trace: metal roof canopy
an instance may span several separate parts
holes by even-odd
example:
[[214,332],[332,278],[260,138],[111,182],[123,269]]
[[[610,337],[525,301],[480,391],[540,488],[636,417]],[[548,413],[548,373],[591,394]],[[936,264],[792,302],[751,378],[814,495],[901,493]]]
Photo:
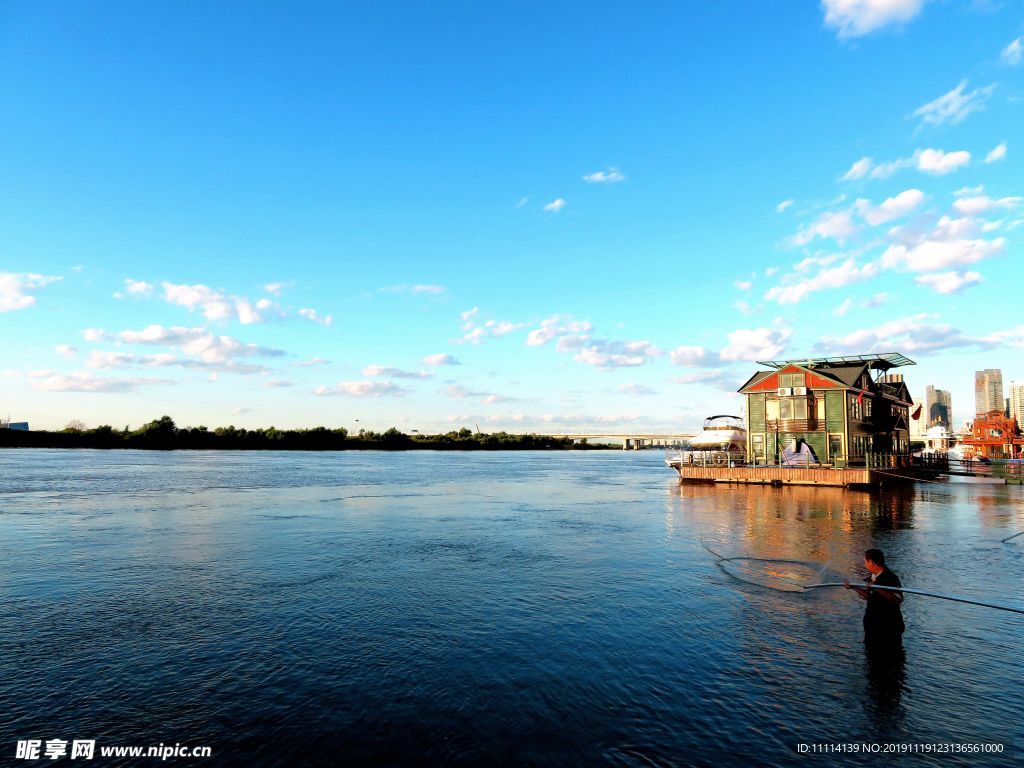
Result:
[[889,353],[798,359],[779,361],[757,361],[758,364],[780,369],[788,365],[797,365],[809,368],[820,367],[824,368],[842,365],[861,364],[868,364],[871,369],[886,371],[894,368],[917,364],[900,353],[891,352]]

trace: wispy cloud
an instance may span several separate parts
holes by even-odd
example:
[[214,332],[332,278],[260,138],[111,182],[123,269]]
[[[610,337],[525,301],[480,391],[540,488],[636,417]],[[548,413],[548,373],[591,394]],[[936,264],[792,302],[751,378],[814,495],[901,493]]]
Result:
[[313,322],[323,326],[331,326],[333,323],[333,317],[330,315],[320,316],[315,309],[307,308],[302,308],[298,310],[298,314]]
[[1021,63],[1024,53],[1024,37],[1018,37],[1006,46],[1001,52],[1001,58],[1002,62],[1010,66],[1016,66]]
[[316,388],[313,393],[318,396],[328,396],[341,395],[355,397],[371,397],[375,398],[387,396],[402,396],[408,391],[389,381],[374,381],[364,380],[362,381],[351,381],[341,382],[332,387],[322,386]]
[[152,378],[118,378],[98,377],[86,372],[73,372],[69,374],[47,374],[40,376],[31,373],[32,380],[31,385],[38,390],[56,392],[109,393],[123,393],[137,391],[140,387],[175,384],[172,380]]
[[362,375],[366,377],[383,377],[410,379],[428,379],[432,377],[432,373],[424,371],[410,371],[392,367],[388,367],[374,364],[366,367],[362,370]]
[[922,125],[938,126],[948,123],[955,126],[967,118],[971,113],[983,110],[995,89],[995,84],[975,89],[969,92],[965,92],[968,82],[965,78],[954,89],[915,110],[912,116],[920,118]]
[[840,39],[860,37],[889,26],[906,23],[919,14],[924,4],[924,0],[822,0],[822,8],[825,14],[824,22],[826,26],[835,29]]
[[812,293],[823,290],[843,287],[872,278],[878,273],[878,267],[873,263],[859,264],[856,259],[851,257],[836,266],[832,266],[821,269],[811,277],[801,277],[796,273],[784,276],[780,284],[769,289],[764,298],[769,301],[774,301],[780,304],[796,304]]
[[0,272],[0,313],[28,308],[34,305],[36,301],[34,292],[62,279],[61,277],[29,273],[18,273]]
[[987,153],[985,159],[985,163],[988,164],[999,161],[1005,158],[1007,153],[1007,146],[1006,141],[1002,142]]
[[842,211],[828,211],[821,213],[813,223],[802,226],[792,239],[792,243],[797,246],[807,245],[816,238],[827,239],[832,239],[841,244],[857,231],[857,225],[853,222],[850,210]]
[[568,203],[562,198],[556,198],[556,199],[544,205],[543,210],[547,212],[556,213],[560,212]]
[[634,383],[620,385],[616,391],[620,394],[631,396],[653,396],[661,393],[654,388]]
[[776,211],[779,213],[783,213],[792,206],[796,201],[792,199],[787,199],[782,201],[776,205]]
[[73,359],[78,353],[78,349],[73,346],[63,344],[55,346],[55,352],[62,357],[66,359]]
[[440,295],[447,292],[447,287],[435,284],[397,284],[380,288],[377,292],[385,294],[407,294],[416,296],[425,295]]
[[293,363],[294,367],[311,367],[330,364],[329,361],[319,357],[315,357],[310,359]]
[[617,167],[610,167],[603,171],[598,171],[587,174],[582,177],[585,182],[595,184],[611,184],[625,182],[626,178]]
[[425,365],[434,366],[455,366],[461,364],[459,360],[450,354],[442,353],[430,355],[423,358],[422,361]]
[[254,301],[240,296],[228,294],[222,290],[200,284],[188,285],[163,282],[164,299],[170,304],[200,311],[207,320],[216,321],[220,320],[229,321],[236,320],[242,324],[252,324],[266,322],[271,316],[280,316],[281,312],[275,303],[265,298]]
[[921,276],[915,279],[916,283],[930,287],[936,292],[942,294],[954,294],[969,286],[982,282],[982,277],[979,273],[971,271],[961,272],[955,271],[936,273]]
[[841,177],[842,181],[860,180],[865,178],[878,179],[888,179],[900,170],[913,168],[933,176],[945,175],[970,164],[971,152],[964,150],[947,152],[937,148],[923,148],[916,150],[912,156],[875,164],[871,158],[865,157],[859,160]]
[[866,177],[873,166],[873,162],[872,158],[866,156],[854,162],[850,168],[840,178],[841,181],[853,181],[860,180]]
[[908,189],[893,197],[888,198],[877,206],[873,206],[868,199],[857,199],[855,207],[861,217],[870,225],[875,226],[907,215],[919,207],[925,198],[924,193],[917,189]]
[[874,328],[857,330],[844,336],[823,336],[815,346],[816,350],[829,354],[865,353],[900,349],[909,354],[933,354],[946,350],[970,347],[991,348],[997,344],[995,339],[980,339],[967,336],[952,325],[930,322],[934,316],[925,313],[888,321]]

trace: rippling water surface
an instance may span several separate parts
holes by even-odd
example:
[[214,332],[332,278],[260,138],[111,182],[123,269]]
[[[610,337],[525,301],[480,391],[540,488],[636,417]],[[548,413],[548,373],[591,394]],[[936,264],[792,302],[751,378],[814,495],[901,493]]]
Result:
[[[1024,528],[1024,491],[1016,486],[929,484],[904,493],[863,494],[829,489],[680,487],[657,452],[545,453],[275,453],[0,451],[0,763],[13,758],[17,739],[94,738],[98,744],[195,744],[213,747],[206,765],[409,764],[574,765],[1021,765],[1024,759],[1024,616],[908,596],[905,662],[880,667],[865,656],[861,640],[862,603],[844,589],[793,594],[733,579],[700,544],[702,539],[728,554],[832,563],[831,570],[859,577],[863,549],[880,546],[906,585],[1024,605],[1024,536],[1004,545],[998,540]],[[1002,743],[1003,755],[946,754],[882,760],[860,756],[797,756],[799,742]]]

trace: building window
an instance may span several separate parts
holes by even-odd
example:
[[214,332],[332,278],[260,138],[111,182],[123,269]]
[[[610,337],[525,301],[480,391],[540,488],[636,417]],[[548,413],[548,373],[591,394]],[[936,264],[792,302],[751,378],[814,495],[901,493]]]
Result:
[[780,407],[780,416],[782,420],[807,419],[807,400],[804,398],[784,398],[779,401]]
[[858,401],[857,397],[853,395],[850,395],[849,402],[849,414],[851,419],[856,420],[863,420],[863,412],[862,403]]
[[804,373],[799,373],[795,374],[780,374],[780,387],[786,388],[801,387],[805,386],[806,378]]
[[817,418],[819,422],[825,422],[825,397],[819,397],[816,402]]
[[766,399],[766,421],[777,421],[779,418],[779,399]]
[[751,436],[751,446],[752,452],[756,458],[765,456],[765,435],[761,434],[755,434]]
[[873,402],[871,398],[866,398],[864,401],[864,414],[866,418],[870,418],[872,415],[872,406]]

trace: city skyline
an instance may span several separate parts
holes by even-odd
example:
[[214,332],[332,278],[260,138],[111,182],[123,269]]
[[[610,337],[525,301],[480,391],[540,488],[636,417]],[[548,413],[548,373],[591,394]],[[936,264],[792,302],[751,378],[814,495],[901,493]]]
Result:
[[395,427],[434,432],[478,424],[482,430],[693,429],[709,414],[740,412],[739,388],[763,359],[900,351],[918,364],[902,371],[913,393],[940,386],[957,403],[971,403],[968,372],[998,367],[1009,380],[1024,380],[1024,323],[1010,318],[1023,280],[1024,12],[995,4],[825,0],[820,4],[686,8],[662,2],[644,7],[515,7],[313,4],[300,10],[235,4],[213,8],[11,7],[5,13],[9,44],[0,51],[0,82],[10,96],[0,108],[5,164],[0,200],[7,245],[0,263],[0,323],[7,353],[0,369],[0,415],[50,430],[71,422],[136,426],[167,413],[182,425]]

